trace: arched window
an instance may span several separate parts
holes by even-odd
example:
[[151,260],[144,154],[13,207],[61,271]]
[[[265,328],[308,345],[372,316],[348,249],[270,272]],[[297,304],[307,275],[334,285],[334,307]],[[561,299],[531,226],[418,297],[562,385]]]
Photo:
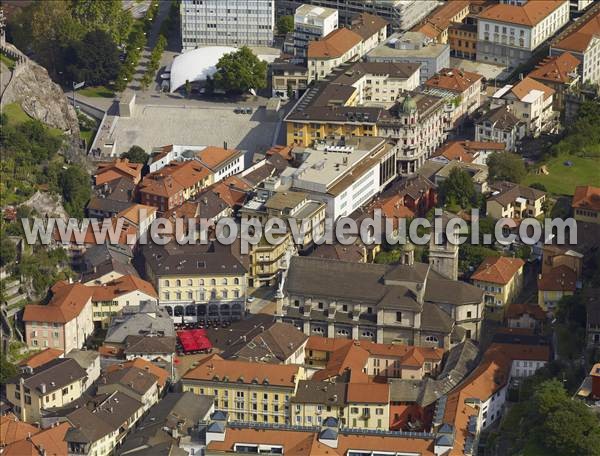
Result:
[[177,279],[176,282],[176,286],[179,286],[177,287],[181,286],[181,280]]
[[227,285],[228,283],[227,278],[223,278],[222,283],[222,285]]
[[211,285],[216,285],[216,279],[212,278],[214,279],[211,279]]
[[194,285],[193,284],[193,283],[192,279],[188,279],[187,281],[187,285],[190,286]]
[[235,278],[234,280],[234,284],[237,285],[241,284],[240,283],[240,282],[239,278]]
[[199,282],[199,283],[202,287],[204,284],[204,279],[200,279]]
[[170,282],[169,280],[165,280],[164,282],[164,286],[168,287],[170,286]]

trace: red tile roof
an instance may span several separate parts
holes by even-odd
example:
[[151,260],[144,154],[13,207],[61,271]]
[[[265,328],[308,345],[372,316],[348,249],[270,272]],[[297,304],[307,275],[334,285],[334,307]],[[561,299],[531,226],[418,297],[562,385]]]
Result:
[[100,285],[88,287],[93,291],[92,302],[111,301],[119,297],[132,292],[139,291],[151,297],[158,298],[158,295],[152,284],[136,276],[130,275],[124,275],[110,282]]
[[109,373],[124,369],[128,369],[134,367],[148,372],[152,374],[157,378],[157,382],[161,389],[166,385],[167,380],[169,377],[169,372],[157,366],[151,362],[141,358],[135,358],[135,359],[121,363],[109,365],[106,369],[106,373]]
[[551,44],[551,48],[575,52],[582,53],[588,48],[592,39],[600,33],[600,3],[596,2],[586,14],[575,24],[563,34],[559,36],[556,42]]
[[514,318],[518,318],[526,314],[537,320],[542,320],[542,321],[546,319],[546,314],[544,310],[536,304],[528,304],[514,303],[509,305],[505,312],[505,316],[507,319]]
[[547,99],[555,93],[555,90],[530,77],[526,77],[518,83],[512,87],[511,91],[519,100],[523,100],[531,91],[536,90],[540,91],[544,93],[544,99]]
[[79,315],[87,303],[91,300],[92,292],[91,288],[79,283],[70,284],[66,282],[62,281],[55,284],[51,289],[53,295],[50,301],[47,305],[26,305],[23,316],[23,321],[67,323]]
[[489,257],[485,259],[471,277],[472,280],[487,282],[505,285],[509,283],[515,275],[525,264],[523,260],[518,258],[510,258],[500,256],[502,257]]
[[444,68],[424,83],[429,87],[445,89],[457,93],[462,93],[469,89],[472,85],[481,80],[483,76],[477,73],[464,71],[456,68]]
[[529,26],[535,26],[558,8],[562,4],[567,0],[536,0],[534,1],[529,1],[522,6],[506,4],[496,4],[486,9],[479,14],[479,19],[484,19]]
[[209,146],[196,154],[197,158],[201,161],[201,163],[210,169],[215,171],[241,153],[240,151],[233,149],[226,149],[213,146]]
[[310,42],[308,48],[307,54],[309,59],[314,58],[324,59],[339,58],[362,41],[362,37],[357,33],[343,27],[333,31],[320,40]]
[[600,187],[596,187],[587,185],[589,186],[577,186],[572,200],[572,207],[575,208],[591,210],[596,211],[600,211]]
[[63,456],[68,454],[67,443],[64,439],[67,432],[71,427],[68,422],[63,422],[53,427],[40,431],[29,439],[20,440],[4,448],[1,456]]
[[147,176],[143,179],[140,185],[140,191],[144,193],[165,197],[171,197],[184,190],[191,188],[210,176],[211,172],[204,166],[193,159],[188,161],[171,163],[158,171]]
[[537,283],[539,291],[553,291],[576,292],[577,273],[569,267],[565,265],[561,265],[553,268],[540,276]]
[[125,159],[117,159],[116,161],[112,162],[98,164],[95,174],[95,184],[100,185],[122,177],[127,177],[136,183],[140,181],[143,166],[142,164],[132,163]]
[[26,438],[30,435],[37,433],[40,429],[28,423],[20,421],[16,416],[11,413],[0,417],[0,448]]
[[389,384],[385,383],[350,383],[348,384],[346,401],[350,403],[369,403],[388,404],[390,399],[389,393]]
[[300,366],[294,365],[287,365],[269,364],[227,360],[222,359],[219,355],[213,355],[203,360],[201,364],[185,373],[182,380],[192,380],[217,381],[222,382],[226,379],[232,383],[242,382],[250,385],[254,381],[262,384],[265,382],[272,386],[294,387],[295,383],[295,378],[299,374]]
[[538,80],[553,82],[558,82],[566,84],[570,84],[577,76],[577,68],[581,63],[581,61],[570,53],[568,52],[564,52],[560,56],[547,58],[538,64],[534,70],[528,74],[528,77]]
[[62,357],[64,351],[59,349],[53,348],[47,348],[43,350],[35,353],[19,362],[17,366],[28,366],[32,368],[36,368],[45,364],[57,358]]

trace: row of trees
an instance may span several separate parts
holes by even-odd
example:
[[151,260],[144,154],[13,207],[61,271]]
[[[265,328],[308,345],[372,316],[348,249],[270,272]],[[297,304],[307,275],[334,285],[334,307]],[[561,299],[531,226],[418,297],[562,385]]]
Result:
[[[120,65],[118,57],[120,47],[129,41],[133,20],[129,12],[123,10],[121,0],[55,0],[32,2],[12,15],[7,25],[7,32],[11,41],[18,47],[26,52],[33,52],[37,60],[48,70],[52,77],[67,85],[74,81],[86,80],[89,84],[101,84],[113,79],[118,73]],[[95,63],[98,71],[93,71]]]
[[556,155],[564,153],[578,156],[589,157],[600,157],[600,106],[599,102],[589,101],[581,105],[578,112],[577,120],[571,124],[567,126],[566,135],[560,142],[551,148],[551,154]]
[[167,45],[167,38],[161,34],[158,39],[156,44],[151,53],[145,73],[141,81],[141,85],[145,90],[151,84],[159,68],[161,58],[164,51]]

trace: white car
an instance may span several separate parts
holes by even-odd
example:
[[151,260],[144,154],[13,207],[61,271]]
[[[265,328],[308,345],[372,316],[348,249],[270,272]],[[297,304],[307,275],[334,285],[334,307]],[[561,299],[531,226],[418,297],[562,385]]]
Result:
[[254,301],[255,301],[256,298],[254,296],[250,296],[247,298],[247,302],[251,302],[250,303]]

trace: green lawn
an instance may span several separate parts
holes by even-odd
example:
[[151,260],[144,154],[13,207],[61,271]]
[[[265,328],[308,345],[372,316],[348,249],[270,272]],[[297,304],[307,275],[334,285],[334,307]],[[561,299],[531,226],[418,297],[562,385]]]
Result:
[[[598,158],[591,158],[579,157],[565,154],[561,154],[545,163],[550,174],[546,175],[530,173],[521,184],[529,185],[535,182],[543,184],[549,192],[558,195],[573,195],[576,186],[581,185],[600,185],[600,164]],[[564,161],[571,161],[573,166],[569,167],[564,165]]]
[[0,54],[0,61],[2,61],[10,70],[14,69],[15,64],[15,60],[3,54]]
[[79,90],[77,92],[84,96],[90,97],[107,98],[114,98],[115,92],[104,86],[97,86],[95,87],[86,87]]
[[[17,103],[12,103],[3,107],[2,112],[6,114],[9,125],[16,125],[33,119],[22,109],[22,107]],[[47,127],[52,135],[58,137],[63,135],[63,131],[57,128]]]

